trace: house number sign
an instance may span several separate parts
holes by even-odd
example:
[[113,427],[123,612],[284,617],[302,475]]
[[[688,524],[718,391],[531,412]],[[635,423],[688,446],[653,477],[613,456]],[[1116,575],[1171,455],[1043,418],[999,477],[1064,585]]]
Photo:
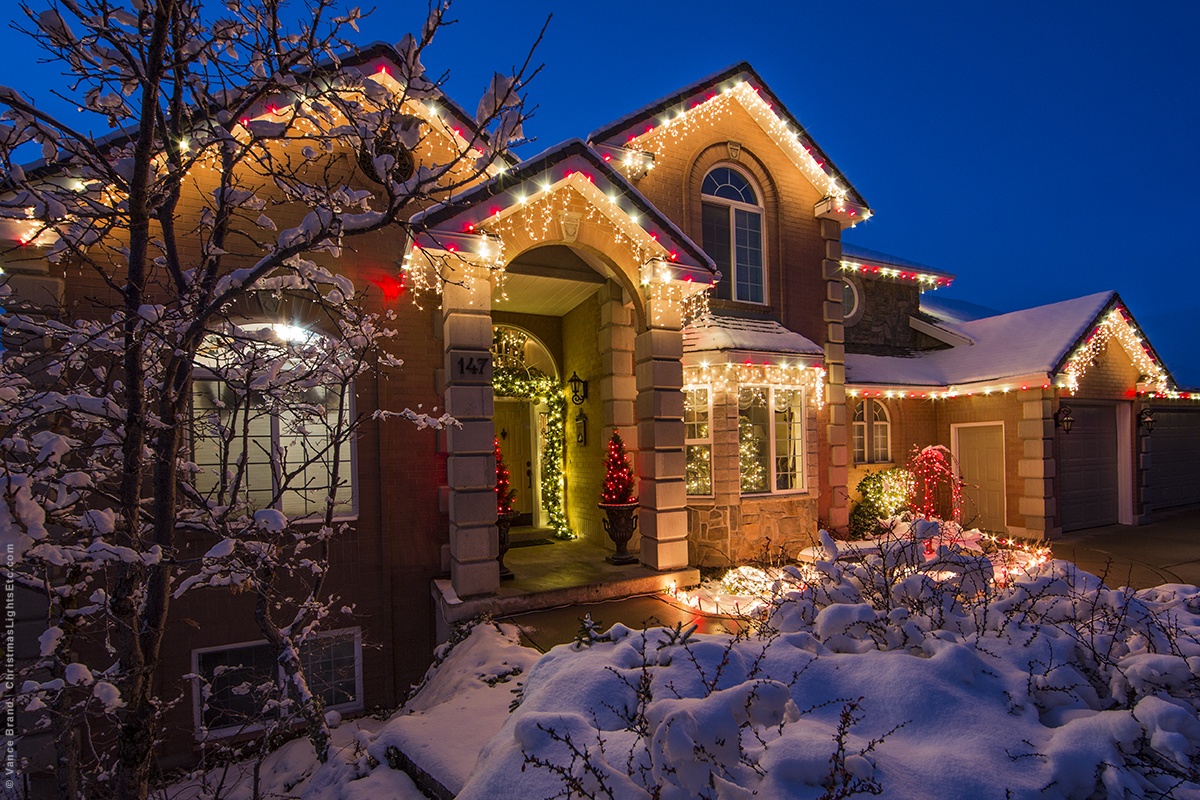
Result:
[[477,384],[486,385],[491,384],[493,376],[491,353],[486,351],[468,350],[450,350],[448,354],[449,366],[452,382],[458,384]]

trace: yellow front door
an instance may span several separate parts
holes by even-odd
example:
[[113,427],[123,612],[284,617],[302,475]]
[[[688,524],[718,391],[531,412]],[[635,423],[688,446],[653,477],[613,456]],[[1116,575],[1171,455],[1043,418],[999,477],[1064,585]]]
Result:
[[[496,434],[504,460],[510,472],[512,488],[516,490],[512,507],[523,515],[532,515],[535,509],[534,477],[535,473],[531,406],[530,401],[511,398],[495,398],[494,422]],[[519,519],[517,524],[534,524],[531,516],[529,520]]]

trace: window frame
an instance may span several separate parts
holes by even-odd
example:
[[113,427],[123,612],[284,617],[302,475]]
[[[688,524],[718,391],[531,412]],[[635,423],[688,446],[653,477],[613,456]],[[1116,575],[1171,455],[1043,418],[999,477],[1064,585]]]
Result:
[[[727,213],[727,229],[729,237],[729,264],[733,274],[726,276],[730,282],[730,299],[735,302],[764,306],[769,305],[768,282],[767,277],[768,267],[766,209],[762,203],[763,193],[757,181],[747,171],[736,165],[722,161],[708,169],[701,180],[700,198],[702,219],[704,205],[725,206]],[[762,300],[744,299],[738,296],[738,275],[736,214],[738,210],[755,214],[759,219],[760,287]],[[703,185],[709,176],[718,169],[728,169],[746,179],[759,204],[754,205],[732,199],[704,193]]]
[[[685,464],[690,462],[689,454],[692,447],[706,447],[709,455],[708,459],[709,473],[708,478],[709,492],[701,494],[693,494],[687,490],[686,469],[685,465],[685,493],[687,497],[697,497],[701,498],[714,496],[712,451],[713,437],[713,397],[712,386],[705,384],[683,386],[682,390],[685,395],[684,420],[685,428]],[[687,394],[701,391],[705,392],[706,398],[706,404],[704,412],[704,422],[707,427],[707,436],[703,438],[693,438],[688,436],[689,430],[689,423],[687,415],[688,400]]]
[[[349,475],[341,475],[346,482],[344,489],[349,493],[348,505],[340,511],[335,509],[332,522],[345,522],[358,520],[359,514],[359,478],[357,466],[357,436],[350,436],[343,445],[349,449],[346,458],[349,468]],[[196,362],[189,386],[189,420],[188,441],[189,457],[195,462],[197,442],[197,428],[197,415],[195,405],[195,383],[200,382],[225,383],[202,363]],[[350,381],[346,386],[347,398],[343,412],[347,419],[357,419],[357,397],[355,381]],[[278,412],[262,411],[269,415],[270,421],[272,450],[279,446],[283,438],[281,431],[281,420]],[[302,523],[320,523],[323,519],[323,509],[299,515],[286,515],[290,521]],[[278,501],[269,507],[282,512],[283,497],[286,493],[280,493],[272,473],[271,495],[280,494]],[[300,492],[300,488],[288,491]],[[241,491],[250,491],[245,486]]]
[[[856,403],[851,415],[851,452],[855,465],[884,464],[893,464],[890,410],[882,401],[872,398],[861,398]],[[886,440],[886,456],[880,460],[876,439],[879,427],[884,429]],[[868,414],[868,409],[881,409],[884,418],[882,422],[874,419],[874,414]],[[859,457],[860,429],[862,431],[863,459]],[[860,408],[864,417],[861,421],[857,419]]]
[[[203,706],[201,696],[200,656],[213,653],[265,646],[270,646],[266,638],[221,645],[193,649],[191,653],[191,671],[195,677],[191,677],[194,736],[196,741],[209,741],[258,732],[266,729],[264,724],[233,725],[209,729],[203,726]],[[362,628],[357,626],[314,633],[314,640],[352,635],[354,644],[354,662],[355,700],[351,702],[326,706],[324,710],[354,713],[365,710],[362,650]],[[282,680],[284,669],[280,665],[277,669]]]
[[[809,492],[809,475],[808,436],[810,432],[808,416],[808,388],[802,385],[781,385],[777,386],[756,384],[739,385],[737,406],[739,425],[738,435],[739,455],[739,495],[746,497],[761,497],[777,495],[803,494]],[[740,393],[746,389],[764,389],[767,393],[768,425],[768,463],[770,472],[767,483],[767,491],[748,492],[741,489],[740,480],[741,475],[740,454],[741,439],[740,432],[741,408]],[[800,429],[798,440],[801,444],[799,455],[800,464],[797,473],[797,486],[786,489],[779,489],[777,485],[779,477],[777,444],[778,440],[776,396],[777,391],[798,392],[800,397],[799,407],[800,411],[798,422]]]

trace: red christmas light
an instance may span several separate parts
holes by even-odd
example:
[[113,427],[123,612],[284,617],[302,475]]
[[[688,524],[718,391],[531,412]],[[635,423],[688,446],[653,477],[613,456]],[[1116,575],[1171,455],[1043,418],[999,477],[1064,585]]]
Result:
[[601,503],[608,505],[636,503],[637,499],[634,492],[634,477],[627,456],[624,443],[616,429],[609,441],[605,465],[606,473],[601,493]]
[[513,512],[513,499],[516,494],[516,490],[511,488],[511,480],[510,473],[504,461],[498,439],[494,438],[494,450],[496,461],[496,483],[495,488],[497,503],[497,515],[504,515]]

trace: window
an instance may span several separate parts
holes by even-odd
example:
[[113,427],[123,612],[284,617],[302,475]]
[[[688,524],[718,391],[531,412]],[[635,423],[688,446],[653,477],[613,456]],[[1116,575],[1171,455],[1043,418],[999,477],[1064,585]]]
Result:
[[885,406],[879,401],[866,399],[856,405],[852,421],[852,431],[854,459],[856,463],[887,463],[891,461],[890,452],[890,421]]
[[706,387],[693,387],[684,389],[685,399],[684,414],[686,445],[686,490],[688,495],[705,496],[712,494],[711,456],[712,442],[710,423],[710,390]]
[[[193,460],[201,469],[196,476],[196,488],[201,494],[225,503],[234,490],[254,510],[273,507],[294,518],[323,515],[327,497],[336,497],[335,513],[342,517],[354,514],[352,440],[347,437],[344,421],[352,420],[352,393],[313,384],[311,373],[296,365],[303,357],[303,350],[266,342],[253,342],[262,352],[262,358],[247,356],[247,342],[239,340],[225,351],[214,338],[202,350],[192,388],[193,436]],[[246,388],[266,376],[276,376],[288,370],[295,370],[294,392],[274,392],[268,397]]]
[[[195,688],[194,703],[196,729],[203,735],[231,735],[260,728],[262,719],[273,712],[263,711],[268,707],[276,708],[283,675],[271,646],[265,642],[255,642],[222,648],[194,651]],[[320,634],[301,648],[301,658],[310,690],[322,700],[325,708],[346,711],[362,710],[361,631],[354,628]]]
[[800,388],[747,386],[740,389],[738,400],[739,459],[741,490],[743,494],[797,491],[805,489],[804,391]]
[[756,190],[744,175],[730,167],[722,166],[709,171],[702,184],[702,228],[703,246],[724,276],[717,288],[719,298],[764,304],[763,210]]

